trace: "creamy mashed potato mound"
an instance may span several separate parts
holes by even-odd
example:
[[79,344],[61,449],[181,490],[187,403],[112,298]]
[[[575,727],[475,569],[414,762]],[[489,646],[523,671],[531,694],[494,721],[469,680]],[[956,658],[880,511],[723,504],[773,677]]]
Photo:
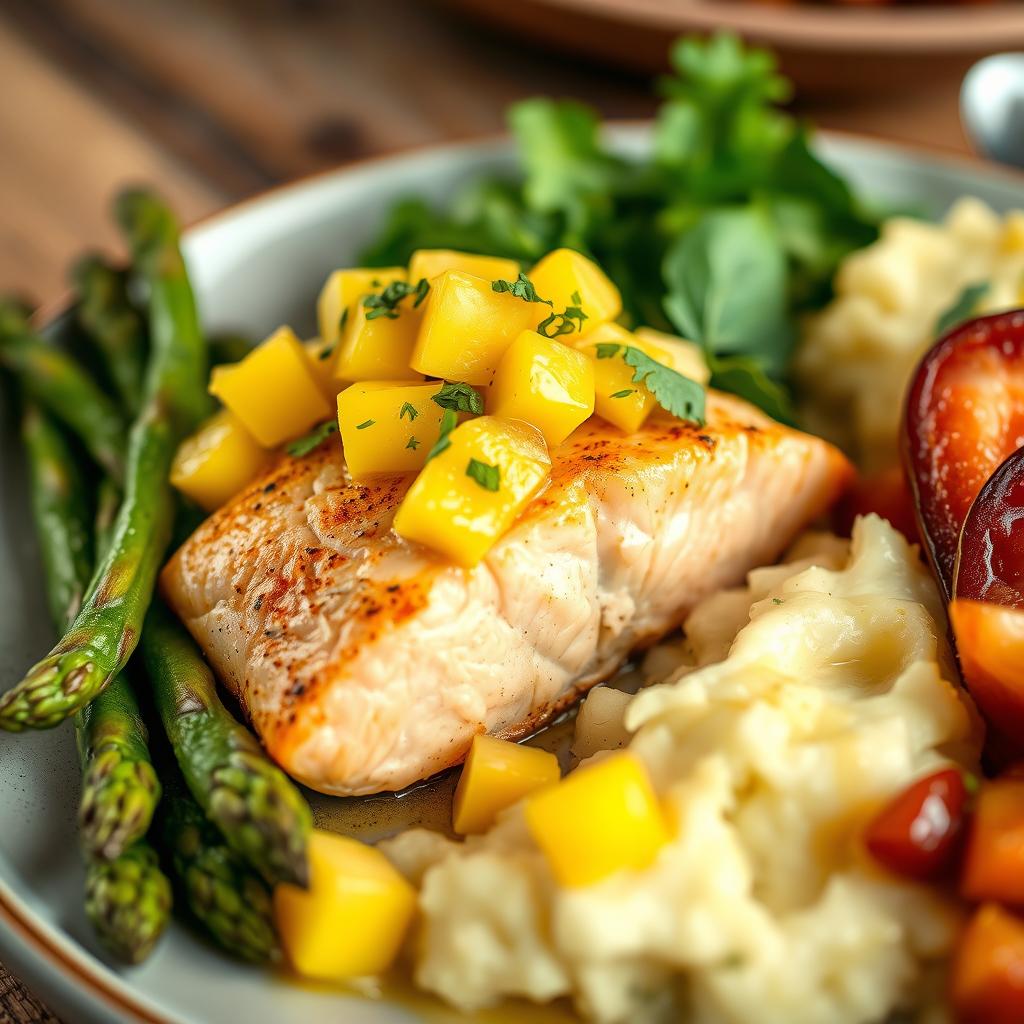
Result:
[[787,564],[752,571],[747,586],[710,597],[687,620],[685,641],[651,651],[645,666],[663,679],[628,702],[600,700],[600,714],[582,716],[575,749],[590,752],[603,736],[616,746],[626,729],[629,749],[645,762],[670,817],[673,837],[649,870],[623,872],[585,889],[560,889],[526,829],[521,804],[508,809],[489,833],[460,844],[421,829],[401,835],[382,848],[420,889],[421,925],[409,948],[418,985],[469,1011],[514,996],[542,1001],[568,996],[586,1017],[609,1024],[683,1019],[700,1023],[835,1024],[883,1021],[896,1008],[938,1004],[930,996],[959,921],[957,908],[936,891],[888,876],[869,860],[858,841],[863,825],[881,803],[933,768],[951,761],[974,767],[980,739],[973,710],[955,684],[940,596],[913,549],[884,521],[872,516],[856,523],[852,543],[810,534],[791,551]]
[[905,387],[920,358],[935,339],[935,328],[940,316],[956,302],[966,287],[983,283],[990,285],[978,304],[976,312],[991,312],[1018,307],[1024,299],[1024,212],[1015,210],[1002,219],[980,200],[968,198],[958,201],[939,224],[901,217],[887,220],[877,242],[848,256],[835,279],[836,298],[824,311],[808,320],[794,368],[805,398],[802,410],[805,427],[839,444],[869,470],[882,469],[894,458]]

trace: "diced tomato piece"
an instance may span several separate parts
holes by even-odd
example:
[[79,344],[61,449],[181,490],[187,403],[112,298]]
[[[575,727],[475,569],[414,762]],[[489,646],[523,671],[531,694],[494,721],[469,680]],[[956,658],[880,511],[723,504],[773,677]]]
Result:
[[1006,777],[984,782],[977,797],[967,837],[961,881],[961,892],[965,898],[976,901],[992,900],[1024,906],[1024,779]]
[[918,543],[919,539],[914,502],[903,468],[899,463],[881,472],[857,480],[850,490],[836,506],[834,521],[837,532],[845,536],[850,536],[854,521],[858,516],[874,513],[885,519],[913,543]]
[[950,997],[957,1019],[962,1024],[1020,1024],[1024,1019],[1024,921],[995,904],[985,904],[975,912],[962,935],[952,964]]
[[968,795],[961,770],[947,767],[915,782],[886,805],[867,827],[864,838],[866,847],[876,860],[894,873],[917,879],[935,878],[951,865],[963,827]]
[[924,357],[910,386],[904,420],[903,458],[918,514],[921,533],[947,599],[952,598],[955,559],[962,525],[977,494],[1001,462],[1024,443],[1024,309],[972,320],[948,333]]

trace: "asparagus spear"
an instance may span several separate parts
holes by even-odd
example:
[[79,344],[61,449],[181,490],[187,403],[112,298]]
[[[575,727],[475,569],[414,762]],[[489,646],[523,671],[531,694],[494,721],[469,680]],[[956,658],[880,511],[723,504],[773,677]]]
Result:
[[149,610],[142,640],[142,651],[158,712],[189,789],[209,819],[217,826],[229,845],[270,883],[285,881],[304,886],[308,883],[307,844],[312,819],[306,801],[285,774],[265,757],[257,741],[225,708],[218,697],[214,678],[191,638],[158,598]]
[[99,939],[108,950],[119,959],[131,963],[141,962],[150,954],[168,923],[172,902],[170,882],[160,869],[155,851],[145,841],[132,846],[113,861],[92,861],[87,864],[85,909]]
[[72,357],[48,344],[31,330],[22,302],[0,297],[0,365],[18,375],[26,392],[65,424],[78,436],[97,463],[118,482],[123,478],[125,450],[125,420],[116,406]]
[[126,273],[115,269],[98,254],[92,253],[81,258],[72,269],[72,279],[79,296],[77,318],[102,357],[106,373],[116,390],[122,406],[133,416],[137,413],[142,396],[145,371],[145,329],[141,316],[128,299]]
[[229,848],[220,834],[204,816],[200,808],[182,786],[170,782],[161,809],[163,846],[167,852],[182,895],[193,914],[223,948],[233,954],[254,963],[279,959],[279,947],[273,919],[270,889],[260,876]]
[[161,202],[146,192],[130,191],[118,198],[117,214],[132,243],[136,268],[149,284],[151,357],[147,373],[143,406],[129,436],[124,499],[116,519],[109,551],[101,560],[79,612],[66,635],[46,658],[33,667],[18,685],[0,698],[0,728],[12,731],[55,726],[99,695],[123,668],[135,648],[171,530],[174,505],[168,481],[169,468],[178,443],[206,411],[204,345],[172,215]]
[[[89,717],[74,717],[85,777],[80,816],[84,825],[87,852],[102,852],[107,861],[87,860],[86,911],[101,941],[116,957],[135,963],[146,957],[169,920],[170,885],[157,866],[155,854],[142,840],[154,810],[160,789],[145,744],[145,733],[130,687],[120,678],[87,710]],[[32,498],[51,613],[58,629],[75,615],[89,577],[92,548],[89,526],[90,510],[77,462],[58,427],[30,403],[23,414],[23,437],[28,458]]]

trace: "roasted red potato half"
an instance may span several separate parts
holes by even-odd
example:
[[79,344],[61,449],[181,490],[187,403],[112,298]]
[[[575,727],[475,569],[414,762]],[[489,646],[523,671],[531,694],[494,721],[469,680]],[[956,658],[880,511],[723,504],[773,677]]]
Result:
[[1024,443],[1024,309],[972,320],[948,333],[924,357],[910,386],[904,420],[903,458],[918,514],[921,535],[948,601],[953,598],[953,578],[960,534],[972,502],[998,466]]

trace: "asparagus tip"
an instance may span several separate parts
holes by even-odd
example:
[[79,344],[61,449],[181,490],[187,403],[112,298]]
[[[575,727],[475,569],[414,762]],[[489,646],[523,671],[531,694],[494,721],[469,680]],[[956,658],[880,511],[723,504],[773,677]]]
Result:
[[111,677],[99,667],[89,649],[75,647],[70,650],[52,653],[32,668],[22,681],[0,697],[0,730],[18,732],[28,729],[43,729],[55,727],[99,695]]
[[79,813],[80,833],[84,851],[88,856],[109,861],[114,860],[147,833],[159,800],[161,787],[153,766],[147,762],[124,759],[116,746],[98,753],[83,778],[83,795]]

